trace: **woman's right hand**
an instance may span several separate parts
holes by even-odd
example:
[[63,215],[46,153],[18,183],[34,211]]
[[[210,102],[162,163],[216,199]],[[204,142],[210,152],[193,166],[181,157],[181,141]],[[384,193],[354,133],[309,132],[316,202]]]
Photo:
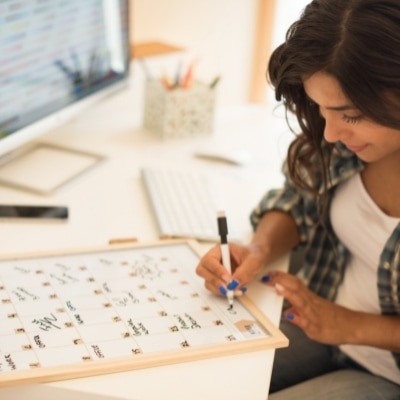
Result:
[[231,259],[232,275],[225,268],[222,264],[220,246],[216,245],[209,250],[201,259],[196,269],[196,273],[205,280],[205,287],[210,291],[218,295],[224,295],[228,289],[234,289],[238,295],[246,286],[261,271],[265,264],[265,257],[257,246],[253,245],[244,246],[231,242],[229,245]]

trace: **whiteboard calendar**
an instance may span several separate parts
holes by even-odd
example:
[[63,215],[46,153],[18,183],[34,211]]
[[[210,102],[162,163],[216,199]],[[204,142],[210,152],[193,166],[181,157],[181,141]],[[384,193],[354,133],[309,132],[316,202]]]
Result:
[[213,295],[203,287],[203,281],[194,272],[200,257],[190,241],[171,241],[147,245],[129,245],[0,260],[0,386],[34,382],[44,382],[148,367],[198,359],[286,346],[288,341],[245,296],[230,310],[226,300]]

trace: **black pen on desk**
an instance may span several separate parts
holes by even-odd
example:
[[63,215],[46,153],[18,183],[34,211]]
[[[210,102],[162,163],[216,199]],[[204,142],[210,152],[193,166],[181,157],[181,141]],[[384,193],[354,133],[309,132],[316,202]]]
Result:
[[[223,265],[231,275],[232,272],[231,267],[229,246],[228,241],[228,233],[227,220],[224,212],[220,210],[217,214],[218,230],[220,238],[220,246]],[[229,305],[229,309],[233,308],[234,293],[233,290],[227,290],[227,296]]]

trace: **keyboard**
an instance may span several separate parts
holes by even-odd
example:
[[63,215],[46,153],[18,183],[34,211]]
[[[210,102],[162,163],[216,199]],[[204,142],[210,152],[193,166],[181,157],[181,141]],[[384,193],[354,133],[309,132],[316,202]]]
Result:
[[[211,178],[201,174],[185,171],[160,168],[146,167],[141,169],[141,177],[150,202],[162,238],[193,238],[202,241],[218,241],[217,211],[224,211],[222,195]],[[231,236],[229,231],[229,236],[233,237],[238,235]]]

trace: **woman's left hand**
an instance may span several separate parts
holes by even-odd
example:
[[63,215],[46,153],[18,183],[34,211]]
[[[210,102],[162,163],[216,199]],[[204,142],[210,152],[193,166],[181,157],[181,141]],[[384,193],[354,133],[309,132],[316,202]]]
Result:
[[357,322],[356,314],[350,310],[335,304],[315,294],[297,277],[288,273],[273,271],[268,274],[263,280],[268,286],[274,286],[278,294],[282,295],[291,305],[284,313],[287,320],[303,329],[307,336],[316,341],[333,345],[348,343],[348,341],[354,331],[354,326]]

